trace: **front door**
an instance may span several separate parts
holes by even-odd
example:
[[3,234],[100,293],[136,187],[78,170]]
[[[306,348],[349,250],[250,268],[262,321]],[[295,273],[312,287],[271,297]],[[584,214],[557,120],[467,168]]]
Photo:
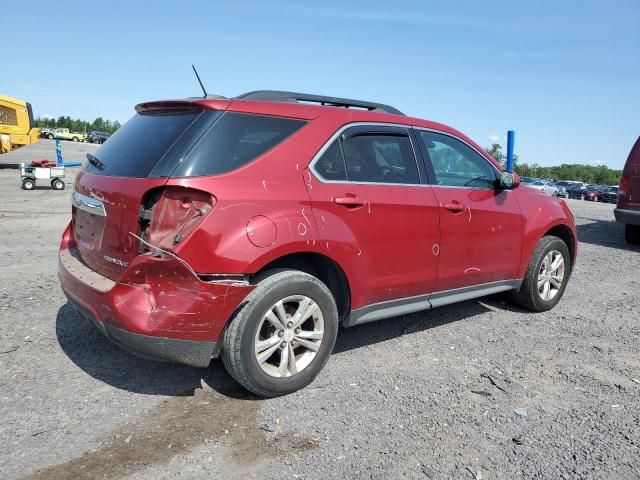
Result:
[[320,153],[304,173],[322,245],[330,256],[338,261],[352,278],[352,308],[357,309],[371,304],[429,293],[435,288],[438,259],[432,248],[439,242],[438,205],[432,189],[427,183],[423,165],[417,163],[415,154],[416,146],[407,128],[371,124],[350,127],[339,133]]
[[429,170],[434,179],[433,187],[440,209],[440,232],[438,279],[436,289],[439,292],[507,280],[516,280],[522,247],[523,220],[517,200],[510,190],[496,190],[495,186],[499,173],[496,167],[468,144],[448,134],[426,130],[417,129],[416,133]]

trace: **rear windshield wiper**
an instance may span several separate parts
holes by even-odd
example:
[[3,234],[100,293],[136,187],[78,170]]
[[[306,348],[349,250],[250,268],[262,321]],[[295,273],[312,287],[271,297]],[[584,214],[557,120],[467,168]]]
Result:
[[88,154],[87,152],[86,157],[90,164],[92,165],[101,171],[105,170],[105,164],[104,164],[98,159],[96,157],[89,153]]

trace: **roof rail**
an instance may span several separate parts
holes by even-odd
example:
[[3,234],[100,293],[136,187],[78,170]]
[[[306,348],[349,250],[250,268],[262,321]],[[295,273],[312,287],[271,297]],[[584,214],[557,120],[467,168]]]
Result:
[[403,113],[391,106],[372,102],[357,100],[335,97],[283,91],[278,91],[264,90],[262,91],[254,91],[239,95],[235,99],[263,101],[284,102],[301,102],[318,103],[325,106],[332,106],[350,108],[354,107],[374,111],[403,115]]

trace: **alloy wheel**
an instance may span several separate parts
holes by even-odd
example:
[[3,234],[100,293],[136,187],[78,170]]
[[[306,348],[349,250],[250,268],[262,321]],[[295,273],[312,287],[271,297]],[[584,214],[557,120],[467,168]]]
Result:
[[324,334],[324,319],[320,308],[311,298],[301,295],[293,295],[285,298],[277,302],[266,312],[261,321],[256,332],[254,352],[256,360],[263,371],[271,376],[280,378],[293,376],[305,369],[312,362],[321,346]]
[[561,288],[565,277],[565,263],[564,258],[561,252],[557,250],[551,250],[544,258],[540,267],[537,286],[540,297],[545,301],[550,301],[557,295]]

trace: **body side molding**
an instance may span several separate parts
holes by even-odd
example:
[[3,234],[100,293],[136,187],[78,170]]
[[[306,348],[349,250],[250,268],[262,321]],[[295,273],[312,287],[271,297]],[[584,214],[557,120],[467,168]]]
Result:
[[434,308],[519,288],[523,280],[505,280],[428,294],[372,304],[352,311],[342,325],[349,327],[406,314]]

